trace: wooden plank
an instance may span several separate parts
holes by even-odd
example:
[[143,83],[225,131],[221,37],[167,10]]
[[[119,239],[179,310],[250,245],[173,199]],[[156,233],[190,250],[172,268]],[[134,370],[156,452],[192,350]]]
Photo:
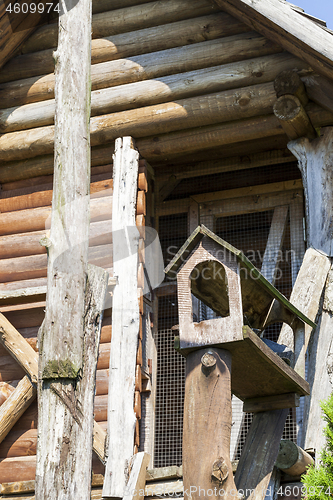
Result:
[[131,470],[124,497],[123,496],[124,500],[138,500],[143,497],[142,492],[144,491],[146,482],[146,472],[150,457],[149,455],[143,452],[139,452],[132,458],[131,465]]
[[[290,297],[290,302],[296,305],[308,317],[314,321],[318,312],[320,299],[326,280],[330,265],[329,259],[317,251],[310,247],[306,252],[303,261]],[[280,333],[278,342],[287,346],[293,349],[294,343],[291,330],[287,325],[283,325]],[[305,349],[306,351],[310,338],[312,328],[306,326],[305,341]]]
[[319,322],[311,340],[308,351],[308,379],[311,389],[311,397],[305,398],[302,436],[298,443],[303,449],[316,449],[316,455],[325,447],[325,437],[323,431],[325,425],[323,419],[321,418],[322,414],[320,407],[320,401],[328,398],[331,393],[333,357],[332,348],[332,338],[331,334],[332,330],[333,294],[333,273],[331,268],[328,274],[325,290],[323,308]]
[[[108,423],[109,447],[105,479],[102,496],[123,497],[127,480],[126,474],[127,464],[133,454],[136,418],[133,407],[135,384],[135,376],[138,336],[139,332],[139,313],[137,291],[137,250],[139,235],[130,234],[132,254],[126,260],[126,267],[124,263],[124,246],[128,247],[125,235],[125,228],[135,226],[135,212],[137,196],[138,154],[130,137],[116,140],[116,150],[114,158],[114,188],[112,225],[113,239],[114,274],[118,279],[118,283],[114,289],[112,315],[113,334],[111,341]],[[121,385],[124,389],[118,392]]]
[[259,398],[246,399],[244,402],[243,411],[249,413],[254,413],[267,411],[288,408],[298,407],[300,398],[298,394],[292,393],[287,394],[283,394],[275,396],[270,396]]
[[178,479],[183,477],[183,473],[182,466],[168,466],[170,467],[165,467],[150,469],[147,470],[146,475],[146,482],[155,481],[166,479],[172,479],[176,478]]
[[320,26],[295,11],[290,4],[286,3],[281,4],[275,0],[259,0],[255,4],[250,0],[213,0],[220,8],[246,23],[269,39],[279,44],[287,51],[309,63],[315,70],[331,79],[333,75],[333,51],[331,48],[331,34]]

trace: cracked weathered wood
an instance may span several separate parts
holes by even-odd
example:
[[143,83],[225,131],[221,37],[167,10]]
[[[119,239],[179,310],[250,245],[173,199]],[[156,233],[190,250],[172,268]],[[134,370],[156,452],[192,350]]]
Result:
[[75,492],[79,491],[80,498],[90,499],[92,451],[93,441],[99,439],[99,458],[101,459],[104,451],[103,432],[99,432],[99,427],[93,419],[93,408],[97,359],[100,334],[106,288],[107,288],[108,273],[102,269],[94,266],[89,266],[85,299],[84,332],[84,350],[82,356],[83,364],[82,375],[75,381],[68,379],[43,380],[39,387],[39,414],[37,450],[36,485],[36,499],[53,498],[73,499]]
[[134,411],[135,378],[139,328],[138,281],[137,277],[139,233],[135,226],[135,213],[137,198],[137,185],[139,153],[135,150],[131,137],[124,137],[116,140],[113,171],[114,179],[112,231],[113,235],[113,253],[114,275],[119,280],[113,291],[112,320],[112,330],[108,400],[108,429],[109,445],[103,492],[103,497],[114,497],[123,498],[128,478],[128,469],[134,449],[134,433],[136,422],[136,417]]
[[293,141],[288,144],[288,148],[298,160],[298,164],[301,171],[305,194],[307,222],[307,241],[308,245],[329,256],[333,256],[332,220],[333,212],[332,166],[333,156],[333,127],[328,127],[323,129],[321,137],[311,142],[305,138]]
[[89,124],[90,114],[91,0],[67,0],[60,8],[58,50],[54,53],[55,65],[55,123],[53,191],[50,238],[45,242],[48,252],[47,294],[45,318],[38,335],[39,348],[38,423],[36,478],[36,499],[68,499],[79,497],[83,500],[90,500],[93,433],[93,403],[98,346],[108,273],[98,268],[88,268],[90,177],[90,145]]
[[188,354],[186,361],[186,374],[184,412],[183,443],[183,464],[184,484],[185,498],[189,498],[190,487],[193,500],[200,498],[199,488],[205,491],[204,495],[207,497],[207,491],[217,489],[211,498],[221,498],[216,492],[223,489],[225,493],[224,499],[237,498],[230,457],[231,403],[231,353],[226,350],[213,347],[201,349]]

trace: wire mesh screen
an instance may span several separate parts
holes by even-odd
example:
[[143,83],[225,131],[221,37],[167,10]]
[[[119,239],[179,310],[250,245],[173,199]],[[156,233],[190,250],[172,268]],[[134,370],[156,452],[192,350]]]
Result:
[[[236,198],[231,190],[231,200],[222,192],[220,200],[217,195],[210,201],[198,202],[199,222],[215,232],[219,236],[237,248],[242,250],[255,266],[261,269],[268,240],[272,242],[272,225],[282,226],[283,230],[280,237],[278,263],[275,270],[275,285],[288,299],[303,256],[304,246],[302,223],[303,219],[302,191],[291,194],[287,192],[269,195],[252,196]],[[178,309],[175,283],[168,281],[159,293],[159,329],[157,342],[158,360],[155,441],[154,466],[180,465],[182,461],[182,433],[185,374],[185,363],[179,354],[173,350],[174,331],[170,329],[178,323]],[[197,193],[211,193],[218,189],[226,191],[234,188],[235,174],[227,173],[186,180],[178,186],[173,194],[169,199],[179,203],[179,213],[165,216],[159,218],[159,233],[166,264],[170,261],[189,235],[187,217],[184,207],[188,199]],[[242,403],[233,399],[233,422],[231,450],[233,459],[239,458],[252,418],[252,414],[242,414]],[[259,184],[279,181],[284,179],[299,178],[297,167],[289,165],[256,170],[255,180],[250,172],[245,176],[243,182],[245,186],[250,185],[252,180]],[[295,411],[291,410],[286,425],[283,438],[296,441]],[[281,325],[273,325],[265,330],[263,336],[277,342]],[[277,219],[276,207],[286,207],[283,221]],[[276,265],[266,256],[266,272],[273,271],[270,267]],[[207,311],[200,308],[200,320],[206,319]],[[238,177],[238,186],[242,187],[242,180]]]
[[[156,341],[157,351],[157,380],[156,397],[154,463],[154,467],[162,467],[172,465],[182,465],[182,437],[185,379],[185,360],[174,348],[174,339],[175,333],[171,328],[178,324],[178,308],[176,286],[167,278],[164,283],[165,289],[160,292],[159,303],[158,333]],[[169,262],[187,238],[187,214],[183,213],[159,218],[159,234],[165,265]]]

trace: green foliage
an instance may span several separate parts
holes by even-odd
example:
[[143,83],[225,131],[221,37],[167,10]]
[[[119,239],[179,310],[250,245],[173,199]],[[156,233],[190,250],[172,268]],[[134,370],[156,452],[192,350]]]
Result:
[[324,449],[321,454],[321,462],[318,467],[310,466],[308,469],[306,474],[302,476],[302,482],[306,493],[306,497],[310,500],[326,500],[332,496],[333,496],[333,392],[329,399],[321,403],[321,407],[324,413],[323,417],[327,424],[324,430],[324,434],[326,438],[326,444]]

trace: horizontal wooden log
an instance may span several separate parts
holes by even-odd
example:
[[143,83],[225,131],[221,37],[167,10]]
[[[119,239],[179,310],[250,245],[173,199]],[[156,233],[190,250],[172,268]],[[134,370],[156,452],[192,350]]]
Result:
[[[90,132],[92,145],[98,145],[115,140],[118,136],[129,135],[136,137],[143,137],[161,133],[235,120],[251,116],[269,114],[276,99],[272,82],[240,89],[236,94],[233,90],[175,101],[163,104],[91,118]],[[53,152],[54,127],[50,126],[5,134],[0,139],[0,160],[6,161]]]
[[[282,52],[279,47],[256,33],[251,32],[219,39],[207,41],[187,46],[169,49],[150,54],[135,56],[130,59],[121,59],[93,65],[91,72],[91,80],[92,90],[102,89],[179,73],[183,73],[209,67]],[[54,75],[50,74],[39,77],[34,77],[14,82],[0,84],[0,102],[3,109],[24,104],[43,101],[54,98]]]
[[279,453],[276,462],[276,466],[284,472],[289,475],[294,476],[298,476],[304,473],[309,465],[313,465],[314,461],[312,457],[293,442],[288,440],[282,440],[280,444]]
[[[9,259],[4,259],[0,261],[0,281],[5,282],[13,281],[23,279],[31,279],[43,277],[46,277],[47,273],[47,257],[46,253],[41,255],[34,255]],[[89,263],[108,269],[112,268],[112,245],[108,244],[89,248]]]
[[[22,481],[35,480],[36,456],[29,456],[27,457],[19,457],[7,458],[0,460],[0,476],[3,482],[16,482],[18,477]],[[96,455],[93,455],[93,472],[96,474],[104,474],[104,468],[101,462],[97,459]]]
[[[212,15],[182,21],[172,22],[167,27],[163,25],[110,36],[92,40],[91,62],[94,64],[158,51],[213,39],[237,34],[248,31],[248,27],[226,13],[217,12]],[[53,49],[47,49],[42,51],[17,56],[7,63],[6,67],[0,75],[0,83],[8,82],[54,72],[54,63],[52,55]]]
[[36,455],[37,433],[37,429],[29,429],[31,430],[12,431],[5,439],[0,446],[0,459],[4,458],[26,456]]
[[[262,142],[266,137],[284,135],[284,132],[277,119],[273,114],[261,117],[219,125],[215,125],[166,134],[145,139],[140,139],[136,142],[141,154],[151,162],[155,162],[162,158],[167,162],[174,158],[185,155],[187,153],[194,153],[203,150],[226,145],[230,145],[242,142],[246,142],[244,152],[251,141],[258,139]],[[321,126],[325,126],[333,124],[333,114],[319,108],[315,105],[309,104],[306,109],[312,123],[316,127]],[[238,144],[234,149],[234,155],[240,150]],[[249,150],[249,154],[254,151]]]
[[[28,193],[28,189],[31,188],[30,192],[34,192],[40,190],[39,186],[48,184],[53,185],[53,173],[46,175],[38,175],[31,178],[24,178],[7,182],[2,183],[1,196],[3,198],[8,196],[25,194],[19,190],[27,190],[26,193]],[[111,162],[107,164],[98,166],[91,166],[91,182],[96,182],[101,180],[110,179],[112,176],[113,166]]]
[[[50,206],[52,203],[52,185],[50,189],[37,191],[33,193],[10,197],[0,199],[0,211],[1,213],[40,207],[45,206]],[[112,189],[113,183],[112,178],[108,180],[105,180],[91,183],[90,188],[90,192],[91,198],[95,198],[108,195],[112,195]]]
[[[31,179],[43,175],[48,175],[53,174],[54,159],[53,155],[46,155],[38,158],[38,162],[34,159],[23,160],[18,162],[14,162],[2,163],[0,166],[0,177],[3,182],[9,182],[26,179]],[[108,144],[96,147],[91,149],[91,166],[94,167],[98,165],[100,166],[109,164],[112,159],[112,155],[114,151],[114,144]]]
[[[127,8],[114,10],[93,15],[92,22],[92,34],[93,38],[100,38],[118,34],[130,32],[137,29],[141,29],[186,19],[193,18],[209,14],[218,11],[218,8],[214,6],[207,0],[169,0],[166,4],[162,4],[158,1],[147,4],[134,6]],[[56,47],[57,45],[58,26],[55,24],[41,27],[31,36],[22,49],[23,53],[33,52]]]
[[[156,80],[150,80],[93,91],[91,97],[91,112],[92,116],[136,108],[187,97],[235,88],[239,88],[256,84],[272,81],[282,69],[290,67],[301,69],[306,65],[300,60],[288,54],[282,53],[250,60],[228,64],[160,78]],[[0,130],[5,133],[53,124],[54,120],[54,99],[48,101],[44,101],[6,109],[0,111]]]
[[303,106],[298,98],[293,95],[283,95],[278,99],[274,105],[274,113],[280,122],[283,129],[290,140],[294,140],[298,138],[305,137],[313,140],[317,135]]
[[[15,234],[23,232],[46,230],[45,223],[49,219],[51,212],[51,207],[39,207],[41,208],[36,208],[0,214],[0,235],[9,234]],[[92,199],[90,203],[91,208],[90,213],[91,221],[105,220],[111,218],[112,200],[112,196],[106,196],[108,197]]]
[[[42,237],[46,235],[44,230],[3,236],[0,236],[0,259],[5,259],[32,255],[45,254],[47,249],[39,243]],[[90,223],[89,245],[94,246],[103,245],[112,243],[111,226],[111,219]],[[0,292],[4,290],[0,285]],[[43,286],[41,283],[39,286]]]

